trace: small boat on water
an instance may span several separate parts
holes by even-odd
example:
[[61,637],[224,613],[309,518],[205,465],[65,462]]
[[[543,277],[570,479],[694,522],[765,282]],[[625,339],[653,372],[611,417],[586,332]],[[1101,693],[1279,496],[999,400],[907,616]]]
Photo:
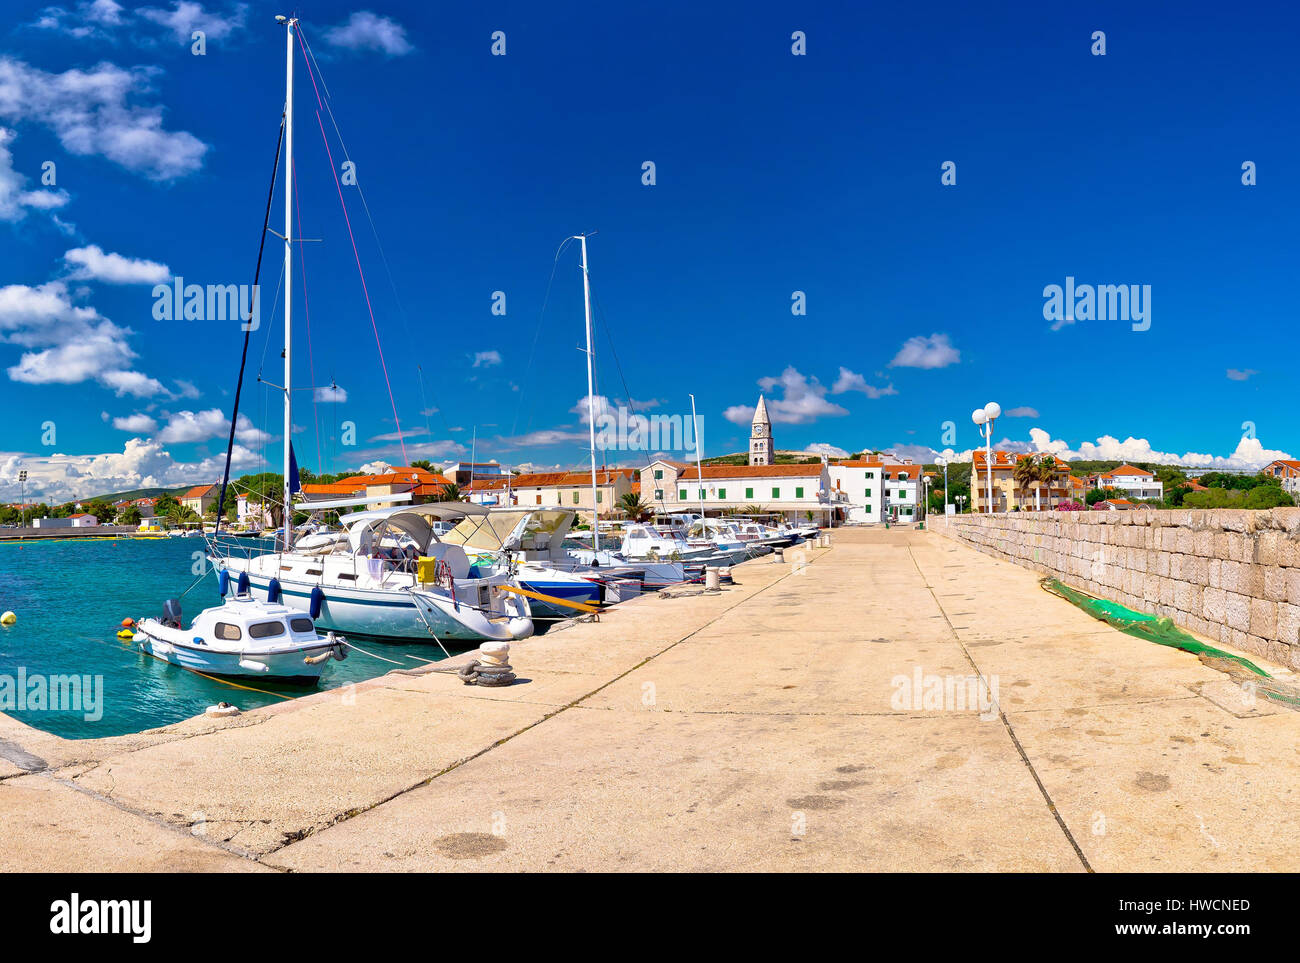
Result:
[[341,660],[347,656],[342,640],[332,633],[320,636],[310,616],[282,604],[257,601],[248,594],[227,598],[223,604],[202,611],[187,630],[183,626],[180,602],[175,599],[166,601],[162,618],[138,620],[133,640],[148,654],[191,670],[224,677],[255,678],[302,684],[316,684],[331,658]]

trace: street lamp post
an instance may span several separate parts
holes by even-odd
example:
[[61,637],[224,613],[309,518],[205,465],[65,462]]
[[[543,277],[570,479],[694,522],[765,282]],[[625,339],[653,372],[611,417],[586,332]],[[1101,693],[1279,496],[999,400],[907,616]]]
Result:
[[936,460],[936,464],[942,466],[944,473],[944,513],[946,517],[949,502],[948,491],[948,463],[947,459],[940,456]]
[[27,479],[27,471],[22,469],[19,473],[20,489],[20,499],[21,527],[25,529],[26,525],[25,488],[25,482]]
[[963,495],[959,495],[954,498],[958,505],[958,514],[964,513],[964,503],[967,497]]
[[923,520],[928,517],[928,510],[931,479],[927,476],[923,476],[924,494],[924,503],[922,517]]
[[1002,413],[999,403],[990,402],[983,407],[972,412],[972,421],[978,426],[982,428],[985,439],[987,474],[987,513],[993,513],[992,453],[991,448],[991,439],[994,422]]

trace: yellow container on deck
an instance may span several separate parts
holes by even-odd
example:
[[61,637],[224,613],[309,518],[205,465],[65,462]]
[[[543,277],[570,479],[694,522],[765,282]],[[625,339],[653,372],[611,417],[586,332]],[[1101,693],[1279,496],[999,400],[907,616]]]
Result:
[[438,559],[431,557],[419,557],[417,561],[417,581],[421,583],[434,583],[437,579],[436,569]]

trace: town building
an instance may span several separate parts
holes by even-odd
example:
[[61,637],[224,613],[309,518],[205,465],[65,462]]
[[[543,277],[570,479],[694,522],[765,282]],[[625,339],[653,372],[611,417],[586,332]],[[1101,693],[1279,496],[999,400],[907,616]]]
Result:
[[502,479],[510,474],[509,470],[496,462],[476,463],[466,463],[459,462],[448,465],[441,474],[462,489],[479,479],[489,480]]
[[977,449],[972,453],[971,508],[977,512],[988,511],[988,468],[992,467],[992,511],[999,512],[1015,510],[1026,511],[1055,509],[1062,501],[1070,499],[1073,492],[1068,463],[1056,456],[1046,453],[1028,453],[1036,460],[1050,458],[1054,465],[1050,482],[1035,483],[1024,489],[1019,488],[1015,479],[1015,469],[1018,462],[1026,453],[995,450],[991,462],[987,459],[985,450]]
[[1261,474],[1266,474],[1278,479],[1281,483],[1283,490],[1293,495],[1300,495],[1300,461],[1294,460],[1275,460],[1261,470]]
[[39,518],[32,521],[32,526],[41,529],[57,529],[94,527],[98,525],[98,519],[93,515],[86,513],[79,513],[65,517],[49,517]]
[[828,463],[828,474],[835,498],[845,506],[845,520],[849,522],[872,524],[882,522],[885,516],[884,507],[887,502],[884,481],[884,461],[864,458],[860,459],[842,459]]
[[623,512],[621,503],[624,496],[637,490],[638,469],[633,468],[606,468],[597,470],[594,504],[591,471],[509,474],[495,478],[477,478],[464,490],[470,501],[476,504],[527,507],[558,507],[589,512],[595,507],[601,515],[613,515]]
[[1115,469],[1095,475],[1090,479],[1092,488],[1097,489],[1111,488],[1122,493],[1126,498],[1134,500],[1161,500],[1164,496],[1163,483],[1156,479],[1152,471],[1125,464]]
[[311,483],[302,485],[301,495],[305,502],[342,500],[353,498],[382,498],[389,495],[409,494],[411,498],[391,501],[378,501],[366,507],[371,508],[384,508],[402,504],[416,504],[440,500],[451,481],[444,476],[417,466],[403,466],[389,469],[381,473],[352,476],[330,483]]
[[221,485],[198,485],[187,491],[176,500],[182,505],[191,509],[201,517],[205,515],[209,508],[215,506],[219,498]]
[[806,464],[760,465],[705,465],[701,467],[664,460],[657,460],[640,470],[640,486],[642,501],[650,504],[655,512],[661,514],[700,512],[716,515],[748,509],[782,515],[791,520],[806,521],[810,519],[826,525],[846,519],[852,506],[834,493],[826,460]]

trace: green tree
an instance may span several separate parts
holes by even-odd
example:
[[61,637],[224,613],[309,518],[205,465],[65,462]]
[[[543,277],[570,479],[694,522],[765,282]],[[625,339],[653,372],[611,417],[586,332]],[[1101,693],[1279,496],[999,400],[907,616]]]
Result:
[[448,483],[438,495],[435,500],[440,502],[461,501],[465,500],[464,494],[458,485],[454,483]]
[[621,496],[619,500],[619,506],[632,520],[643,521],[653,513],[653,507],[649,504],[642,501],[639,493],[629,492]]
[[1086,493],[1085,500],[1088,506],[1092,507],[1100,501],[1124,497],[1122,492],[1110,487],[1101,489],[1092,489]]
[[118,524],[132,526],[136,526],[140,525],[141,515],[140,509],[136,505],[132,504],[122,510],[117,520]]

